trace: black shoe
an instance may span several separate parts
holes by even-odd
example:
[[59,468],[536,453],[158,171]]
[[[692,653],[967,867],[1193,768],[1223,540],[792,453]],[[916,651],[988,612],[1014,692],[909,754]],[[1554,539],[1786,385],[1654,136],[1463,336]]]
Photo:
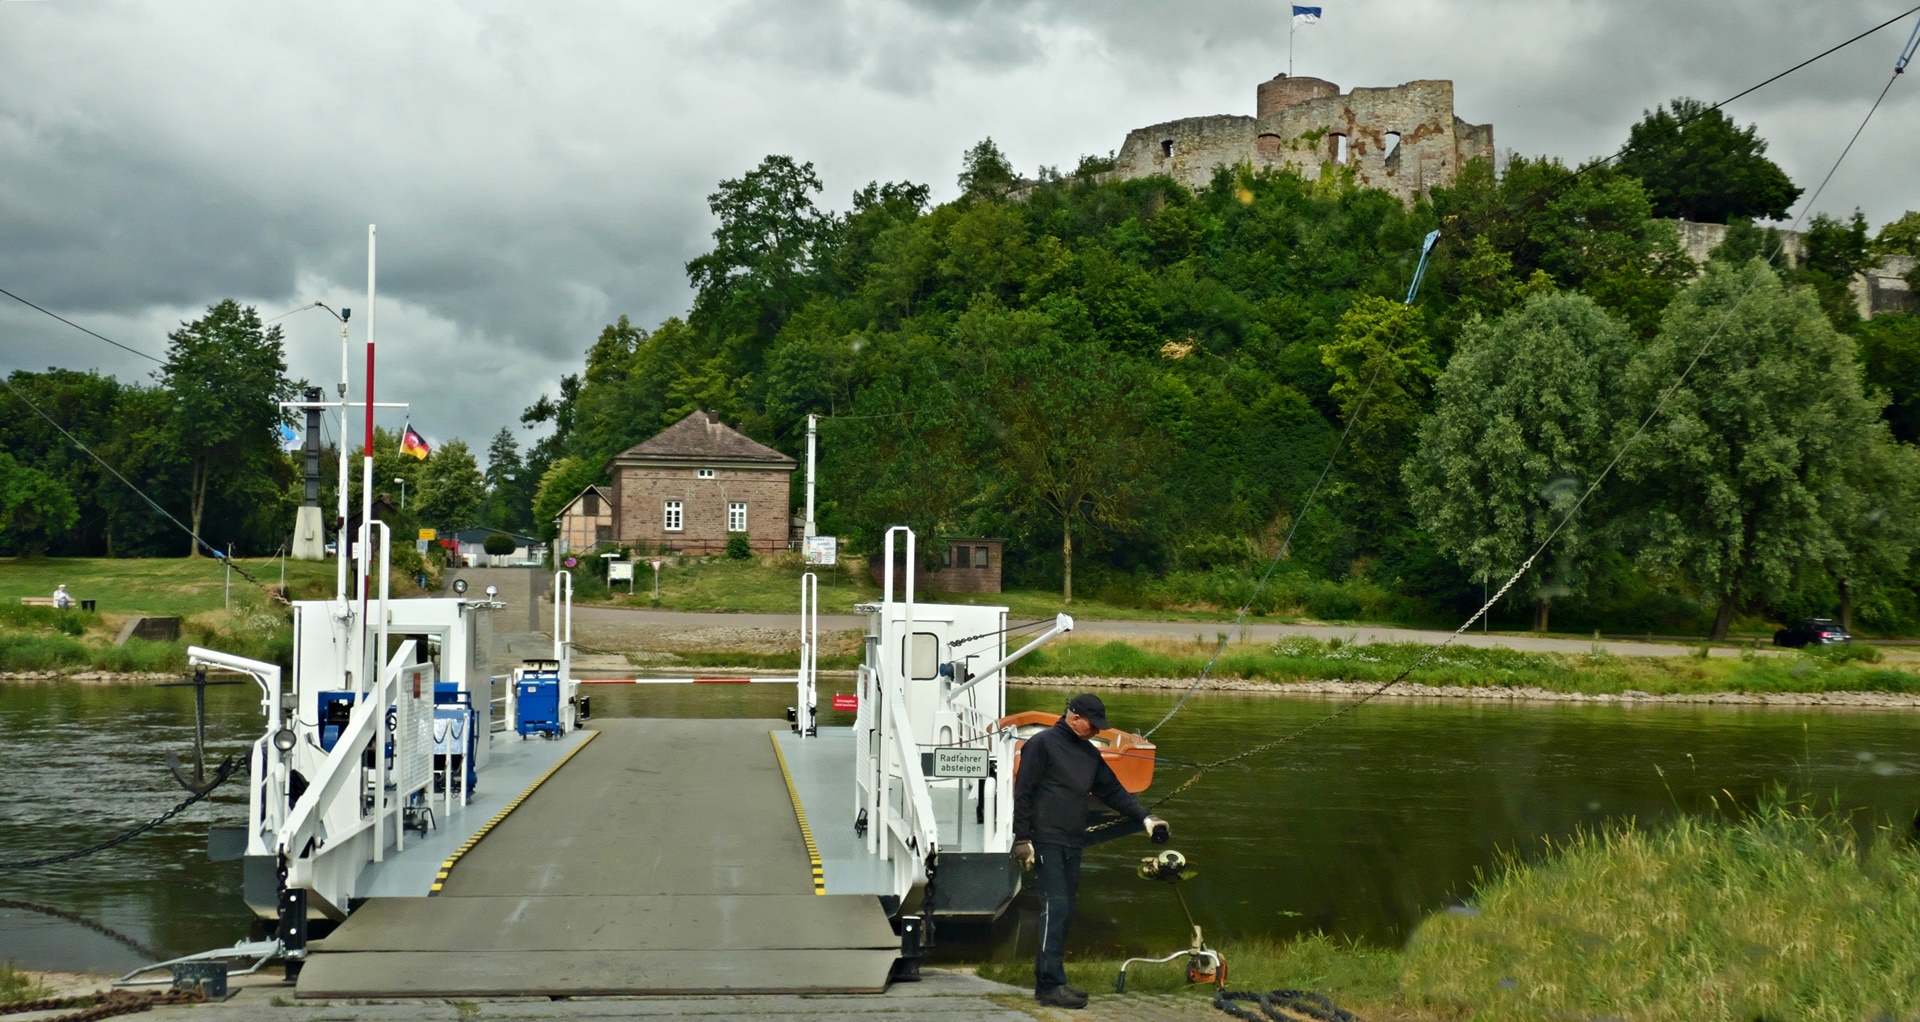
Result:
[[1072,1009],[1079,1009],[1087,1006],[1088,998],[1085,993],[1063,985],[1037,994],[1036,999],[1040,1005]]

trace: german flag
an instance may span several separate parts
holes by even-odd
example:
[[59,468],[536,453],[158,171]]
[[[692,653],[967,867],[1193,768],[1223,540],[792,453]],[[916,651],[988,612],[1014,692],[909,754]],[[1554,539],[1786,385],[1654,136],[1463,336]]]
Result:
[[415,457],[416,459],[425,460],[431,452],[430,444],[417,432],[409,424],[405,429],[400,447],[401,453]]

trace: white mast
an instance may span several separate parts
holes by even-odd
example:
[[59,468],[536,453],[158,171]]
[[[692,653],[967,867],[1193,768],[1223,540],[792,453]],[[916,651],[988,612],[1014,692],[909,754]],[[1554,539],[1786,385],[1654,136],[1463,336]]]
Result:
[[807,448],[806,507],[804,530],[804,537],[811,538],[816,535],[815,526],[815,475],[817,414],[808,414]]

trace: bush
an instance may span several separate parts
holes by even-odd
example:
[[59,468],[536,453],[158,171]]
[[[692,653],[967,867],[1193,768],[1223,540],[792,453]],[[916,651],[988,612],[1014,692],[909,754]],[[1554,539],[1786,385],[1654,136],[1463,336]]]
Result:
[[500,556],[511,554],[517,547],[517,543],[510,537],[503,534],[495,533],[487,536],[483,542],[483,549],[488,555]]
[[738,560],[747,560],[753,555],[747,533],[731,533],[726,544],[726,556],[731,559]]

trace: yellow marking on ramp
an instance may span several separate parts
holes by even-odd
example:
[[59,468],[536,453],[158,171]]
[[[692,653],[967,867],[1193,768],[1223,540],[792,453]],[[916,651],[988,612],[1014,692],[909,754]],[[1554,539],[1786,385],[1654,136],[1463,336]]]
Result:
[[823,897],[826,893],[824,879],[823,863],[806,817],[800,797],[778,741],[778,731],[768,731],[790,797],[809,859],[814,893]]
[[598,730],[588,730],[583,740],[530,784],[520,795],[510,801],[493,817],[444,861],[430,889],[429,895],[437,895],[441,890],[455,864],[496,826],[518,807],[538,788],[599,734]]

